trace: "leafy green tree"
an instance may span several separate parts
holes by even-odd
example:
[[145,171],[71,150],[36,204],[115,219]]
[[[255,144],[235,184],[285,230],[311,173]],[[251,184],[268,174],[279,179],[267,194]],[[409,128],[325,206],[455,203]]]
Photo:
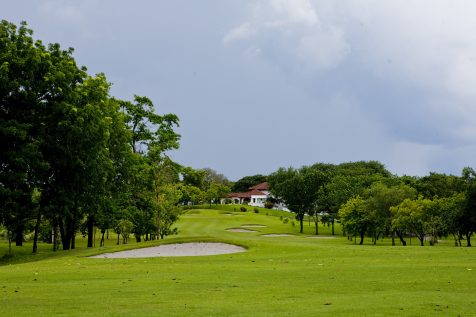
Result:
[[180,203],[184,205],[193,204],[193,205],[198,204],[203,200],[205,199],[204,196],[205,198],[203,191],[199,188],[192,185],[181,184],[180,183],[178,188],[181,192],[181,196]]
[[[412,199],[416,197],[416,190],[406,185],[401,184],[396,186],[388,186],[381,182],[376,182],[369,188],[365,192],[366,207],[370,217],[372,225],[369,229],[369,233],[373,236],[374,245],[381,235],[388,235],[391,231],[392,214],[390,210],[390,207],[399,205],[404,199]],[[392,232],[392,245],[396,245],[394,239],[395,235]]]
[[214,183],[219,184],[221,184],[229,188],[231,184],[231,183],[225,176],[210,168],[204,168],[203,171],[205,171],[204,184],[205,182],[205,188],[209,188],[210,185]]
[[428,232],[427,218],[430,210],[434,207],[434,202],[428,199],[423,198],[420,196],[417,200],[406,199],[397,206],[391,207],[390,209],[393,214],[392,226],[395,231],[414,234],[419,239],[421,246],[423,246],[425,237]]
[[358,195],[362,195],[365,188],[361,177],[356,176],[356,177],[337,174],[330,179],[331,180],[319,189],[319,204],[323,209],[329,213],[329,220],[332,226],[332,235],[335,235],[334,224],[336,217],[337,219],[338,212],[342,205],[349,200],[349,199]]
[[323,186],[327,178],[326,174],[312,167],[303,167],[298,170],[291,168],[286,169],[282,168],[268,177],[271,188],[271,193],[277,198],[285,202],[288,208],[295,213],[300,223],[300,232],[303,233],[303,222],[305,214],[315,216],[316,234],[318,233],[318,220],[317,216],[318,208],[318,195],[320,187]]
[[232,193],[233,192],[245,192],[249,190],[249,188],[256,185],[267,181],[267,176],[259,174],[256,175],[248,176],[244,177],[235,182],[231,188]]
[[[157,190],[162,184],[163,178],[161,174],[164,170],[160,166],[170,161],[165,154],[167,151],[178,148],[180,136],[173,129],[178,126],[178,116],[171,114],[159,115],[155,113],[153,104],[148,98],[144,97],[135,96],[135,103],[120,101],[121,107],[126,117],[127,123],[130,129],[132,136],[130,143],[137,163],[134,168],[136,172],[130,183],[131,193],[133,204],[129,209],[133,211],[131,214],[131,220],[134,224],[134,233],[137,241],[141,241],[141,236],[146,234],[146,240],[149,235],[157,231],[157,225],[154,224],[154,218],[156,213],[161,213],[162,208],[158,205]],[[176,173],[178,180],[178,173]]]
[[170,183],[166,183],[157,188],[158,210],[156,215],[157,231],[158,236],[162,239],[168,235],[178,233],[177,228],[172,228],[172,226],[178,219],[180,214],[180,210],[178,204],[181,199],[181,192],[178,184]]
[[465,167],[462,172],[465,183],[465,194],[466,200],[464,210],[462,217],[461,226],[461,232],[466,238],[468,248],[471,246],[471,237],[474,232],[476,232],[476,173],[471,167]]
[[344,230],[348,236],[360,236],[360,240],[359,244],[362,245],[363,243],[365,234],[368,230],[372,223],[369,213],[367,211],[366,204],[365,200],[358,196],[348,200],[345,204],[343,204],[338,213]]
[[419,194],[426,198],[431,199],[435,197],[450,197],[453,195],[464,191],[464,182],[463,178],[454,175],[450,175],[435,173],[430,173],[429,175],[418,179],[415,184],[415,188],[417,189]]
[[[35,188],[42,192],[40,206],[36,209],[38,213],[44,212],[45,199],[50,196],[44,193],[45,189],[56,175],[51,173],[51,161],[48,150],[50,144],[61,145],[62,138],[56,138],[55,130],[59,130],[68,125],[66,117],[76,111],[73,102],[76,97],[76,89],[86,76],[85,70],[77,67],[72,55],[73,49],[61,50],[58,44],[50,44],[47,49],[40,41],[33,41],[32,33],[23,22],[19,28],[3,20],[0,27],[0,98],[1,102],[0,113],[0,137],[3,147],[0,157],[2,169],[0,182],[2,186],[0,193],[7,203],[2,213],[9,219],[9,223],[14,225],[18,243],[23,239],[23,225],[34,216],[28,212],[34,209],[28,206],[32,193]],[[36,214],[36,219],[40,219],[41,215]],[[56,161],[63,157],[55,157]]]
[[201,190],[206,190],[205,178],[206,176],[206,171],[202,169],[194,169],[190,167],[183,167],[181,171],[181,173],[183,180],[183,184],[193,186],[200,189]]
[[445,234],[451,234],[453,237],[455,242],[455,246],[461,246],[462,232],[462,225],[464,221],[464,216],[466,201],[465,193],[461,193],[445,198],[441,198],[436,200],[437,207],[441,216],[443,222]]
[[209,188],[204,192],[204,196],[210,205],[211,206],[214,201],[217,205],[221,198],[225,197],[230,191],[229,187],[223,184],[212,182],[209,186]]
[[163,239],[166,235],[177,233],[177,228],[172,229],[172,225],[178,220],[180,213],[179,203],[181,202],[183,193],[179,181],[179,174],[182,168],[168,159],[164,159],[154,167],[154,195],[156,208],[156,212],[154,216],[155,231],[154,235]]
[[117,222],[114,228],[114,229],[117,234],[117,245],[119,245],[120,237],[121,235],[123,244],[127,244],[128,243],[128,239],[133,229],[133,223],[130,221],[126,219],[122,219]]

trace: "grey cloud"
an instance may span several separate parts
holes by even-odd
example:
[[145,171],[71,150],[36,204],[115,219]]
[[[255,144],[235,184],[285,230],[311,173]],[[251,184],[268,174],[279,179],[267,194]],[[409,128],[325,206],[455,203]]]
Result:
[[88,66],[91,73],[104,72],[113,84],[112,93],[121,98],[131,98],[134,93],[150,96],[160,112],[175,112],[181,119],[180,132],[183,136],[181,149],[170,154],[180,163],[196,167],[211,167],[234,179],[257,173],[269,173],[281,166],[296,166],[322,161],[337,163],[352,160],[380,160],[398,174],[425,174],[431,170],[456,173],[465,165],[474,165],[476,129],[475,85],[476,81],[476,46],[473,35],[476,23],[472,16],[476,7],[472,2],[422,1],[409,5],[400,1],[337,1],[326,0],[192,1],[51,1],[8,2],[2,6],[3,17],[16,23],[26,19],[38,38],[76,48],[77,63]]

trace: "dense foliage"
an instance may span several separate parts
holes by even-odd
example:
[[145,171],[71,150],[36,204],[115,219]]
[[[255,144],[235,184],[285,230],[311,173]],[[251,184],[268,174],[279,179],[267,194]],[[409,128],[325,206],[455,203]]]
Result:
[[435,245],[440,237],[453,236],[456,245],[461,245],[461,240],[466,240],[466,245],[471,246],[471,237],[476,230],[476,173],[470,168],[464,168],[461,177],[434,173],[420,178],[406,176],[400,177],[390,174],[380,162],[354,162],[335,165],[321,163],[296,169],[292,168],[280,169],[268,177],[274,197],[284,202],[296,215],[301,224],[301,233],[303,220],[306,214],[314,220],[318,235],[318,221],[332,225],[339,219],[348,238],[359,237],[362,245],[365,236],[371,237],[374,244],[382,237],[391,237],[393,246],[397,237],[402,245],[407,245],[407,237],[416,237],[422,246],[426,240]]
[[62,50],[58,44],[43,45],[41,41],[35,41],[25,23],[18,27],[3,20],[0,25],[0,141],[2,145],[0,155],[0,222],[5,227],[9,239],[21,246],[26,232],[34,232],[34,252],[38,239],[52,241],[55,249],[61,243],[63,249],[75,248],[75,236],[79,231],[88,236],[88,246],[92,247],[94,227],[100,228],[103,238],[108,229],[116,228],[117,234],[133,233],[138,241],[143,237],[149,239],[173,233],[172,225],[178,215],[177,205],[180,201],[179,180],[180,167],[169,160],[165,153],[179,146],[179,135],[174,131],[180,120],[173,114],[158,115],[154,111],[154,105],[147,97],[135,96],[133,102],[118,100],[109,94],[110,85],[103,74],[89,76],[84,68],[77,67],[72,49]]

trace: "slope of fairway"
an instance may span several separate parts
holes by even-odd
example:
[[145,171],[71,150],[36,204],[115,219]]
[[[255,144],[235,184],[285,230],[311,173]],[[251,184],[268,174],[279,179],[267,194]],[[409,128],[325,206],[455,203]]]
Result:
[[[61,256],[22,264],[0,266],[0,303],[3,316],[186,316],[454,316],[473,316],[476,309],[476,248],[454,248],[449,242],[435,247],[392,247],[385,241],[376,245],[356,245],[341,236],[331,239],[309,239],[298,233],[298,224],[283,223],[280,218],[261,214],[204,210],[193,210],[182,217],[179,223],[180,235],[164,239],[165,243],[193,241],[225,242],[246,247],[247,251],[242,253],[196,257],[179,257],[120,259],[89,259],[82,256],[97,254],[99,249],[64,252]],[[245,228],[253,224],[252,232],[229,232],[229,228]],[[267,238],[263,234],[292,234]],[[309,234],[314,228],[306,223],[306,230]],[[324,234],[329,234],[329,228],[320,228]],[[109,252],[116,248],[112,246],[102,250]]]

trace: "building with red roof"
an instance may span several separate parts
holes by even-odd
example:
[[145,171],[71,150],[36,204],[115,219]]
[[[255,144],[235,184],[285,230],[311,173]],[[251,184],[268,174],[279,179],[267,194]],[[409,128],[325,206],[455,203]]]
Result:
[[270,194],[269,190],[269,186],[267,182],[264,182],[251,187],[250,187],[248,192],[236,193],[231,193],[227,195],[227,198],[232,200],[236,204],[243,204],[247,203],[251,206],[259,207],[263,207]]

